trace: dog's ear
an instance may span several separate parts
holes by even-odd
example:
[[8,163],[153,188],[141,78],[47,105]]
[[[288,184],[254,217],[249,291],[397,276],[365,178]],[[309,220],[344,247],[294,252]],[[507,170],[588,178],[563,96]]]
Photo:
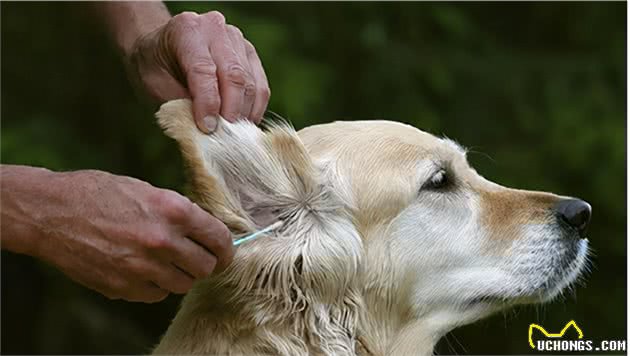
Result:
[[[362,253],[362,241],[347,210],[332,187],[326,183],[325,174],[316,169],[304,145],[294,130],[287,125],[272,125],[264,132],[252,123],[245,121],[230,123],[220,119],[216,131],[209,135],[201,133],[195,125],[189,100],[176,100],[163,105],[157,115],[159,124],[169,136],[177,141],[188,168],[195,202],[223,221],[233,230],[252,231],[280,219],[284,222],[282,230],[270,238],[253,241],[239,248],[238,256],[226,271],[207,283],[208,296],[204,296],[202,287],[191,298],[216,301],[218,295],[229,300],[226,305],[239,300],[239,323],[251,323],[272,336],[279,325],[291,324],[290,328],[295,334],[295,354],[307,353],[303,339],[307,338],[315,349],[327,349],[331,355],[354,349],[354,338],[361,302],[359,272]],[[218,294],[213,288],[224,288],[230,287]]]
[[234,231],[246,232],[269,225],[278,219],[285,208],[295,204],[313,194],[316,188],[312,164],[307,153],[294,130],[287,125],[273,125],[268,132],[261,131],[255,124],[244,120],[233,124],[219,118],[217,129],[209,135],[202,133],[196,126],[193,118],[190,99],[181,99],[164,103],[156,115],[159,124],[168,136],[177,141],[188,171],[194,201],[210,213],[224,222]]

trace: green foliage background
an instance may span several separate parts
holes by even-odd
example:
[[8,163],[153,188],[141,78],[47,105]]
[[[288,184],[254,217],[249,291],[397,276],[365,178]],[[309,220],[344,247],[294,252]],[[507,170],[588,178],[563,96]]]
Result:
[[[218,3],[169,3],[172,12],[219,10],[254,43],[266,69],[272,90],[270,109],[291,120],[297,128],[338,119],[383,118],[406,122],[438,135],[446,135],[482,154],[470,154],[470,160],[482,175],[505,185],[578,196],[592,203],[594,215],[590,232],[595,265],[586,282],[563,300],[540,307],[524,307],[457,330],[439,344],[439,353],[503,354],[528,353],[527,326],[533,321],[555,330],[574,318],[589,339],[626,339],[626,320],[626,3],[608,3]],[[176,146],[160,133],[152,117],[154,108],[140,101],[128,83],[124,69],[111,44],[77,3],[2,3],[2,94],[1,162],[42,166],[56,170],[99,169],[144,179],[157,186],[181,190],[184,181]],[[72,283],[58,272],[31,259],[2,252],[2,353],[142,353],[156,342],[174,314],[180,298],[173,296],[156,306],[112,301]]]

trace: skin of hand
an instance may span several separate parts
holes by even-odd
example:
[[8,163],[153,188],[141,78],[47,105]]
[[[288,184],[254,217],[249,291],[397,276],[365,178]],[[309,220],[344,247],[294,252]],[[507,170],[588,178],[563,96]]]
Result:
[[[160,301],[170,293],[183,293],[189,290],[195,280],[225,268],[232,260],[234,253],[231,236],[226,226],[186,198],[175,192],[157,188],[138,180],[97,171],[84,171],[57,173],[34,167],[1,165],[1,240],[3,249],[36,257],[54,265],[76,281],[113,299],[149,302]],[[192,98],[196,124],[202,132],[210,133],[217,127],[216,116],[220,115],[230,121],[244,117],[259,124],[268,103],[270,92],[264,70],[253,46],[236,27],[227,24],[219,12],[211,12],[200,15],[188,12],[172,17],[162,2],[95,2],[89,4],[96,18],[102,19],[122,54],[133,80],[141,85],[149,95],[159,102],[185,97]]]
[[57,267],[72,279],[113,299],[121,298],[130,301],[154,302],[162,300],[170,293],[184,293],[190,289],[195,280],[206,277],[215,270],[222,270],[231,262],[234,253],[230,231],[224,225],[188,199],[175,192],[154,187],[137,179],[96,171],[82,171],[58,173],[39,168],[3,165],[1,170],[2,186],[1,236],[3,248],[39,258]]
[[206,133],[213,132],[217,125],[216,116],[220,114],[224,118],[232,122],[240,118],[246,118],[256,123],[261,121],[270,97],[270,91],[265,71],[254,47],[237,27],[227,24],[223,15],[215,10],[204,14],[197,14],[193,12],[184,12],[168,19],[165,23],[141,34],[125,49],[128,69],[134,81],[139,84],[149,96],[161,103],[172,99],[188,97],[192,99],[194,116],[199,129]]

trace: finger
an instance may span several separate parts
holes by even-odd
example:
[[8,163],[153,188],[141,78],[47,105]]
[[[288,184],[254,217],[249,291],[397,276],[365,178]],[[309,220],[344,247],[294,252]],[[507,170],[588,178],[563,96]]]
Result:
[[[246,70],[250,75],[253,78],[245,46],[245,40],[241,31],[236,27],[228,24],[227,28],[229,37],[235,51],[240,61],[244,66]],[[244,117],[248,119],[255,99],[255,79],[250,84],[245,86],[244,96],[240,114]]]
[[98,283],[100,284],[97,286],[93,286],[93,288],[110,299],[122,299],[134,302],[142,302],[151,303],[161,301],[169,295],[168,291],[162,289],[153,284],[144,281],[144,276],[140,276],[135,279],[130,279],[128,273],[122,275],[114,272],[103,281],[105,284]]
[[109,299],[114,300],[124,298],[121,288],[124,284],[122,282],[124,279],[115,273],[110,273],[103,277],[99,276],[95,279],[93,273],[83,275],[83,274],[76,276],[63,271],[70,277],[77,282],[103,295]]
[[196,279],[204,278],[212,273],[217,263],[217,258],[203,246],[199,244],[192,239],[187,237],[182,236],[176,239],[172,259],[174,264],[180,269],[184,271]]
[[189,223],[185,233],[194,241],[216,256],[217,260],[215,269],[221,271],[227,267],[232,261],[234,254],[234,249],[232,243],[232,235],[226,226],[220,221],[207,213],[195,204],[195,207],[189,215]]
[[169,262],[164,262],[152,265],[151,270],[148,275],[152,282],[160,288],[173,293],[180,294],[186,293],[194,285],[194,278],[187,273],[181,270]]
[[210,54],[208,47],[197,22],[199,16],[195,14],[188,14],[176,23],[173,35],[174,46],[177,60],[184,73],[188,89],[193,102],[193,113],[198,127],[202,132],[209,133],[215,131],[217,124],[217,117],[220,113],[221,103],[217,73],[217,67]]
[[255,100],[252,106],[251,112],[248,117],[255,122],[258,123],[262,122],[263,115],[267,108],[270,96],[271,95],[267,78],[260,59],[258,56],[254,47],[249,41],[245,40],[244,41],[248,60],[250,64],[251,71],[255,81],[255,92],[256,90]]
[[182,59],[182,64],[186,72],[187,82],[193,103],[193,114],[198,127],[205,133],[211,133],[216,129],[218,116],[220,111],[221,101],[216,70],[216,66],[209,53],[206,47],[202,49],[194,49],[200,53]]
[[210,52],[217,68],[217,74],[221,96],[221,115],[229,121],[234,121],[240,116],[245,93],[245,88],[253,85],[253,79],[246,70],[245,65],[239,58],[230,40],[223,16],[216,12],[211,12],[200,16],[205,18],[201,21],[204,33],[208,35]]
[[155,303],[163,300],[169,295],[169,291],[161,288],[152,282],[137,282],[140,287],[136,287],[136,289],[129,291],[129,295],[123,299],[133,302]]
[[166,73],[161,73],[157,75],[148,75],[144,77],[144,87],[151,98],[160,103],[163,103],[170,100],[182,98],[190,98],[190,93],[183,85],[170,75]]

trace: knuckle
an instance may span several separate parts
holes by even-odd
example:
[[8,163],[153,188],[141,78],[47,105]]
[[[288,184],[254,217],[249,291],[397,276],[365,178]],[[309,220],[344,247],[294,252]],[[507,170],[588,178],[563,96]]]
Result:
[[229,65],[225,73],[226,80],[231,83],[235,85],[240,87],[244,87],[248,82],[248,77],[247,73],[244,68],[240,63],[235,63],[230,65]]
[[181,21],[195,21],[199,16],[196,12],[190,11],[185,11],[173,17],[175,18],[173,19],[178,19]]
[[165,189],[156,188],[152,193],[153,193],[151,197],[151,202],[154,206],[159,207],[163,207],[169,204],[171,200],[175,199],[174,198],[173,195],[179,195],[173,191],[172,191]]
[[257,95],[258,95],[266,101],[270,98],[271,94],[270,88],[267,86],[263,87],[261,87],[257,89]]
[[243,37],[243,34],[241,30],[237,27],[233,25],[227,25],[227,30],[233,34],[239,37]]
[[215,92],[211,91],[209,97],[206,101],[206,106],[210,113],[218,113],[220,109],[221,105],[221,101],[219,96],[218,93],[213,93]]
[[211,11],[205,14],[205,18],[206,18],[213,23],[219,25],[225,25],[226,21],[224,15],[218,11]]
[[201,59],[194,62],[191,67],[191,71],[195,74],[213,76],[216,74],[216,65],[210,61],[206,59]]
[[125,272],[130,274],[138,278],[143,278],[144,276],[151,275],[153,271],[148,266],[146,258],[128,258],[120,262],[120,264],[125,271]]
[[199,15],[194,12],[187,11],[179,14],[173,17],[171,21],[172,21],[174,27],[181,30],[195,28],[198,26],[198,21]]
[[192,203],[187,199],[177,193],[169,191],[166,191],[160,199],[161,203],[162,213],[168,220],[173,221],[179,222],[185,219],[191,213],[192,209]]
[[245,39],[244,41],[245,45],[245,48],[248,54],[254,52],[255,54],[255,48],[253,44],[248,40]]
[[[122,270],[134,272],[138,272],[141,268],[137,258],[131,258],[127,255],[123,255],[121,256],[116,256],[116,262],[119,268]],[[133,239],[142,241],[144,236],[139,236],[134,234]]]
[[245,91],[244,89],[245,96],[252,96],[256,95],[257,91],[255,84],[253,82],[249,82],[245,84]]
[[173,241],[165,234],[159,233],[149,237],[146,242],[147,247],[152,250],[167,250],[173,248]]

